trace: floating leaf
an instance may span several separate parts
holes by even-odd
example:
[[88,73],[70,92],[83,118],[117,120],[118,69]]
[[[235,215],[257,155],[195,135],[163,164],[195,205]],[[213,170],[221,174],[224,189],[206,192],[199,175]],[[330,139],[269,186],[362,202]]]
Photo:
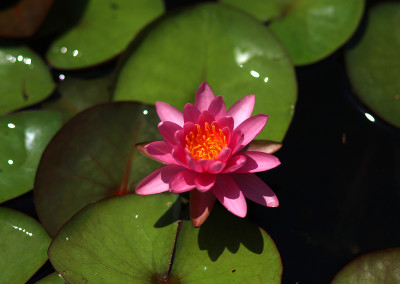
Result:
[[61,126],[61,117],[57,112],[41,111],[34,112],[23,112],[0,117],[0,203],[18,196],[32,189],[36,170],[41,156],[45,148],[52,137]]
[[89,1],[80,21],[77,25],[68,31],[55,41],[48,50],[47,57],[50,63],[58,68],[65,69],[72,69],[89,67],[109,60],[118,55],[127,47],[129,43],[138,32],[148,24],[163,13],[163,1],[159,0],[146,1],[146,0],[101,0],[97,1]]
[[153,107],[129,102],[98,105],[79,114],[67,122],[50,143],[44,152],[37,172],[34,189],[34,197],[37,211],[41,221],[50,235],[54,235],[58,228],[77,211],[89,203],[108,197],[133,192],[137,184],[146,176],[161,165],[135,151],[135,144],[144,141],[162,140],[157,128],[159,120]]
[[50,244],[51,239],[37,221],[19,212],[6,208],[0,208],[0,246],[1,256],[0,261],[1,283],[24,283],[47,261],[47,250]]
[[400,33],[400,4],[393,2],[378,4],[372,8],[369,13],[367,29],[360,42],[346,53],[346,65],[352,86],[362,102],[376,114],[389,123],[400,128],[400,82],[399,78],[400,70],[400,41],[398,36]]
[[400,265],[400,248],[391,248],[393,249],[388,249],[377,251],[360,256],[342,268],[332,281],[332,284],[350,283],[357,284],[369,284],[392,283],[400,283],[400,275],[399,271]]
[[14,110],[34,104],[42,100],[51,94],[55,87],[49,71],[47,67],[40,57],[28,48],[23,46],[0,46],[0,105],[0,114]]
[[[227,281],[237,281],[241,282],[250,280],[254,283],[280,283],[282,268],[279,254],[272,240],[256,226],[243,219],[239,219],[227,212],[217,209],[200,229],[193,227],[190,221],[184,221],[179,231],[178,224],[179,204],[176,200],[177,196],[160,194],[151,196],[124,195],[90,205],[77,214],[63,226],[55,238],[49,250],[49,256],[53,265],[68,282],[74,283],[82,281],[97,283],[109,279],[116,283],[168,283],[227,283]],[[173,255],[175,241],[177,249]]]
[[14,6],[4,10],[0,10],[0,36],[3,37],[17,38],[20,37],[28,37],[34,34],[41,24],[45,18],[54,0],[21,0]]
[[182,110],[186,103],[193,102],[196,91],[202,81],[207,81],[218,96],[222,95],[229,106],[247,94],[256,94],[256,104],[254,114],[265,113],[271,116],[265,129],[257,138],[278,141],[283,139],[292,117],[296,98],[296,84],[293,68],[286,53],[270,30],[253,18],[239,11],[217,4],[204,4],[177,12],[159,22],[125,60],[119,75],[114,96],[114,100],[135,100],[150,103],[157,101],[164,101]]
[[[167,273],[173,249],[179,211],[179,206],[174,205],[179,195],[161,194],[152,196],[126,195],[110,199],[88,206],[72,218],[58,233],[49,250],[49,257],[56,270],[70,283],[77,283],[83,281],[95,283],[105,282],[124,283],[162,283],[154,281],[161,278]],[[175,209],[168,215],[162,217],[170,208]]]
[[59,273],[54,272],[54,273],[49,274],[49,275],[37,282],[34,284],[64,284],[66,283]]
[[323,1],[319,0],[298,0],[292,2],[285,10],[284,15],[272,22],[271,27],[288,51],[295,65],[304,65],[316,62],[331,54],[349,39],[356,29],[361,19],[364,7],[364,0],[327,0]]
[[63,121],[66,121],[79,112],[96,104],[107,102],[111,100],[110,86],[111,82],[111,76],[93,79],[81,79],[70,77],[68,76],[59,83],[58,90],[61,94],[60,98],[56,100],[47,102],[43,106],[45,109],[54,110],[61,112],[63,117]]

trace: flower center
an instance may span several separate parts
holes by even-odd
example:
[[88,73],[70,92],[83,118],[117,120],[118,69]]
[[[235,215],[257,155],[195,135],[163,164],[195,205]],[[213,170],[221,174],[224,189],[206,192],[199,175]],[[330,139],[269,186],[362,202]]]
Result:
[[218,123],[214,121],[211,126],[206,122],[203,130],[197,123],[191,132],[186,135],[186,147],[189,151],[194,159],[197,160],[209,159],[216,160],[221,150],[227,146],[226,136],[225,135],[220,128]]

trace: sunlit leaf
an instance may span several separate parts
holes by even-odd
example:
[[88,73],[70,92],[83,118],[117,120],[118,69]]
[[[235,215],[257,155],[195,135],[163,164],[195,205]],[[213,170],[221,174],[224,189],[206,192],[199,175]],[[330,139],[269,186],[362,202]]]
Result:
[[55,272],[50,274],[49,275],[37,282],[34,284],[62,284],[66,283],[62,277],[61,277],[59,273]]
[[114,100],[135,100],[150,103],[157,101],[164,101],[171,104],[181,110],[186,103],[193,102],[196,91],[202,81],[207,81],[217,95],[222,95],[229,106],[247,94],[256,94],[255,114],[264,113],[270,116],[267,126],[258,138],[279,141],[283,139],[292,117],[296,98],[296,84],[293,68],[285,51],[270,30],[253,18],[237,10],[218,4],[203,4],[177,12],[157,23],[142,41],[126,57],[119,75],[114,95]]
[[82,112],[67,122],[50,143],[43,154],[36,177],[34,189],[35,203],[39,217],[47,231],[53,236],[58,228],[78,210],[89,203],[108,197],[129,193],[134,191],[136,185],[146,176],[160,166],[160,164],[140,154],[135,148],[135,144],[142,141],[162,140],[157,128],[158,120],[154,107],[128,102],[99,105]]
[[354,90],[362,102],[376,114],[389,123],[400,128],[400,82],[399,78],[400,70],[400,42],[399,38],[400,30],[400,4],[395,2],[389,2],[375,6],[369,11],[368,24],[365,33],[359,42],[346,53],[346,65],[349,77]]
[[45,148],[52,137],[61,126],[61,117],[57,112],[41,111],[34,112],[23,112],[0,117],[0,203],[18,196],[32,189],[36,170],[41,156]]
[[50,63],[58,68],[65,69],[72,69],[89,67],[104,62],[113,58],[122,52],[139,31],[152,21],[163,13],[163,1],[159,0],[154,0],[150,1],[144,0],[99,0],[97,1],[89,1],[79,22],[55,41],[51,45],[47,53],[47,57]]
[[47,250],[50,244],[51,239],[37,221],[19,212],[6,208],[0,208],[0,249],[1,253],[0,264],[1,278],[0,276],[1,283],[24,283],[47,261]]

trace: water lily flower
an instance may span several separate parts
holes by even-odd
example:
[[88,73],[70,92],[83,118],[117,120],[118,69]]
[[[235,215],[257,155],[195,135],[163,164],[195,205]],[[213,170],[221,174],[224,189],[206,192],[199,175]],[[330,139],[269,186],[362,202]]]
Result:
[[266,152],[246,150],[245,147],[259,134],[266,124],[268,115],[260,114],[251,117],[255,102],[255,95],[248,95],[239,100],[228,110],[222,97],[215,96],[208,84],[204,81],[197,90],[194,105],[189,103],[184,106],[183,113],[167,103],[161,102],[156,102],[156,111],[161,121],[158,126],[160,133],[165,140],[152,142],[144,147],[146,153],[151,157],[166,164],[146,177],[136,188],[136,193],[144,195],[153,194],[169,191],[173,193],[182,193],[190,190],[190,212],[192,223],[196,226],[201,225],[209,215],[216,199],[220,201],[224,207],[232,213],[242,218],[246,216],[247,212],[246,198],[268,207],[277,207],[279,203],[277,198],[273,191],[258,177],[254,173],[268,170],[279,165],[280,161],[274,156]]

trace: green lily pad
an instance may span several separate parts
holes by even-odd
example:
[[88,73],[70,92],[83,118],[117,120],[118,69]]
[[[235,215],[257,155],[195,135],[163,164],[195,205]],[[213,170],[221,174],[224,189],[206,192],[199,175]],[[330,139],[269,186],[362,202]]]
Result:
[[0,261],[1,283],[24,283],[47,261],[47,250],[50,244],[51,239],[37,221],[19,212],[6,208],[0,208],[0,246],[1,256]]
[[365,33],[357,45],[351,48],[346,54],[346,65],[349,77],[353,88],[362,102],[376,114],[389,123],[400,128],[400,82],[399,78],[400,72],[400,40],[398,35],[400,34],[400,4],[395,2],[388,2],[372,7],[369,12],[368,23]]
[[38,169],[35,181],[34,192],[35,203],[39,218],[48,232],[53,236],[59,227],[81,208],[90,203],[104,198],[133,192],[137,184],[146,176],[162,165],[142,155],[135,148],[136,143],[147,141],[162,140],[157,128],[159,120],[154,107],[130,102],[125,103],[115,103],[99,105],[82,112],[67,122],[50,143],[43,154]]
[[170,277],[173,283],[242,283],[246,282],[253,283],[281,283],[282,265],[279,253],[272,239],[262,230],[255,225],[244,219],[239,218],[233,215],[221,206],[214,208],[212,213],[205,223],[199,228],[194,228],[190,221],[184,221],[181,227],[177,241],[175,254]]
[[114,100],[135,100],[150,103],[163,100],[181,110],[186,103],[194,101],[196,91],[202,81],[207,81],[217,96],[221,94],[229,107],[241,98],[249,94],[256,94],[256,103],[254,114],[264,113],[270,115],[269,123],[257,139],[282,140],[292,119],[296,97],[296,83],[293,67],[285,51],[270,30],[252,17],[224,5],[208,3],[182,10],[160,21],[130,53],[123,64],[118,77],[114,94]]
[[0,203],[18,196],[32,189],[36,170],[41,156],[45,148],[53,136],[61,126],[61,117],[57,112],[41,111],[23,112],[0,117]]
[[278,251],[270,237],[256,226],[245,220],[234,217],[224,209],[215,211],[200,229],[194,228],[190,221],[183,221],[178,227],[179,202],[175,203],[178,196],[161,194],[150,196],[126,195],[110,199],[90,205],[77,214],[63,226],[55,238],[49,250],[49,257],[54,267],[69,282],[74,283],[82,281],[97,283],[108,280],[117,283],[168,283],[215,283],[228,283],[227,281],[245,281],[250,280],[254,283],[280,283],[282,267]]
[[49,275],[37,282],[34,283],[36,284],[63,284],[67,283],[65,281],[59,273],[54,272],[54,273],[49,274]]
[[40,57],[28,48],[23,46],[0,46],[0,114],[11,111],[34,104],[44,99],[52,93],[55,87],[49,71],[47,67]]
[[326,57],[335,51],[349,39],[356,29],[362,17],[364,6],[364,0],[327,0],[323,1],[319,0],[295,0],[286,9],[283,16],[275,20],[271,23],[270,27],[276,34],[288,51],[293,61],[296,66],[310,64],[320,60]]
[[[131,194],[110,199],[90,205],[73,217],[58,233],[49,250],[49,257],[56,270],[70,283],[78,283],[84,281],[91,283],[111,282],[118,283],[160,283],[155,281],[167,273],[173,249],[179,211],[179,206],[173,206],[179,195],[163,194],[148,196],[141,196]],[[164,215],[170,208],[174,209],[170,215]]]
[[355,284],[369,284],[392,283],[400,283],[400,276],[399,272],[400,262],[400,248],[392,248],[373,252],[360,256],[342,268],[334,278],[332,284],[350,283]]
[[50,63],[57,68],[66,69],[72,69],[89,67],[107,61],[118,55],[123,51],[138,32],[148,24],[162,14],[164,10],[162,0],[143,1],[121,0],[100,0],[98,1],[89,1],[80,21],[77,25],[65,33],[52,44],[47,53],[47,57]]
[[111,101],[111,94],[110,90],[111,84],[111,76],[92,79],[80,79],[67,76],[60,74],[62,80],[58,85],[58,90],[61,94],[61,97],[56,100],[45,102],[43,105],[44,109],[54,110],[61,112],[64,123],[79,112],[96,104],[107,102]]

